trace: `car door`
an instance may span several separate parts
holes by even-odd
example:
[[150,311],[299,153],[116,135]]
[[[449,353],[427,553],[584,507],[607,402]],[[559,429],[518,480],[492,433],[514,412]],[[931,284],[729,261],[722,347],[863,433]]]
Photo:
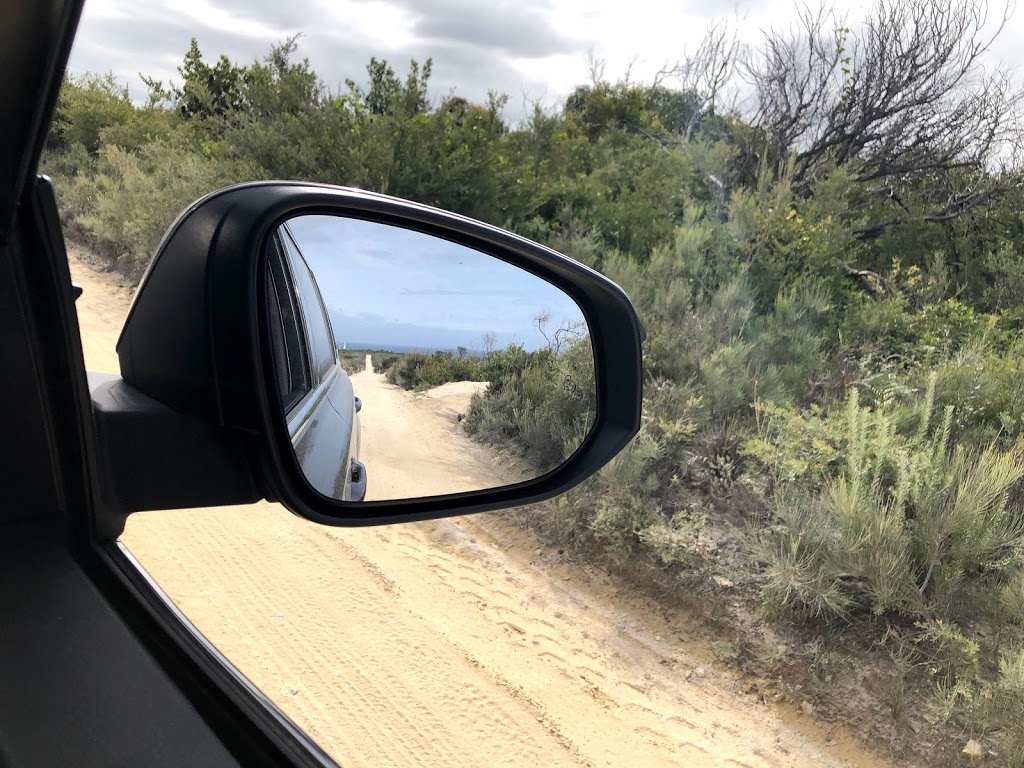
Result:
[[[304,473],[317,491],[328,497],[361,502],[366,490],[366,470],[358,461],[359,421],[352,381],[340,364],[330,320],[316,281],[288,228],[283,225],[267,243],[270,272],[267,289],[272,326],[279,322],[281,326],[270,328],[275,348],[275,365],[293,447]],[[323,434],[348,435],[348,440],[317,439]]]

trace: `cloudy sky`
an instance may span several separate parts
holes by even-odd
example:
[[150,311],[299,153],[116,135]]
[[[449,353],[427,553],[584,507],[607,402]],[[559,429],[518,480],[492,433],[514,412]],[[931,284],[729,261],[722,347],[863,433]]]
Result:
[[[549,106],[559,103],[574,86],[587,80],[587,51],[606,61],[606,75],[614,81],[632,64],[633,77],[646,82],[664,65],[678,60],[686,48],[695,46],[713,18],[736,18],[742,39],[755,43],[761,29],[788,24],[794,14],[794,0],[670,0],[340,0],[87,0],[71,63],[72,71],[111,72],[131,86],[134,97],[143,95],[139,72],[166,81],[177,78],[176,68],[194,35],[208,60],[224,54],[243,64],[263,56],[273,43],[302,32],[300,51],[329,86],[342,85],[347,77],[362,81],[370,56],[384,57],[404,76],[410,59],[434,58],[432,94],[436,100],[453,91],[472,100],[483,100],[489,88],[510,95],[506,117],[515,120],[533,100]],[[995,47],[993,57],[1024,65],[1024,11],[1016,14]],[[834,0],[837,10],[857,8],[855,0]],[[849,20],[855,22],[859,14],[853,9]]]
[[561,327],[586,328],[580,308],[560,290],[529,273],[476,250],[429,235],[378,223],[332,216],[308,215],[294,218],[287,224],[314,276],[329,312],[336,341],[350,348],[385,349],[396,351],[454,349],[459,346],[480,352],[485,334],[493,334],[493,347],[500,349],[514,342],[531,351],[547,344],[537,328],[535,317],[548,315],[547,333]]

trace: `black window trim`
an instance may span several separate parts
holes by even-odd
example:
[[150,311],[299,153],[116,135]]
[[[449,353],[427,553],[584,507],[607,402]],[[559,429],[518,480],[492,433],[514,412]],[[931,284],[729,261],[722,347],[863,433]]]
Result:
[[[139,643],[241,765],[262,766],[336,766],[335,762],[305,733],[253,691],[254,686],[222,661],[204,638],[173,615],[161,597],[110,538],[112,534],[99,514],[100,472],[97,461],[97,440],[69,266],[55,195],[47,177],[34,177],[53,116],[84,0],[57,0],[46,3],[28,3],[6,31],[20,43],[10,57],[12,69],[1,90],[13,88],[13,96],[34,95],[31,109],[14,109],[4,155],[15,176],[13,188],[0,193],[0,239],[4,239],[22,288],[25,336],[34,352],[47,440],[51,447],[51,472],[61,503],[51,516],[52,532]],[[167,723],[167,738],[173,738],[173,723]]]
[[[333,365],[321,378],[313,363],[314,361],[307,309],[294,270],[305,269],[309,273],[319,308],[327,328],[330,342],[336,344],[318,285],[299,247],[286,224],[282,223],[273,236],[275,241],[281,241],[279,246],[283,267],[287,274],[292,300],[297,307],[297,316],[301,324],[301,341],[308,380],[310,386],[301,397],[296,399],[284,409],[293,446],[300,438],[318,405],[326,396],[338,375],[337,365]],[[338,354],[335,350],[335,363]]]
[[240,764],[264,766],[337,766],[322,748],[251,683],[189,621],[183,621],[179,610],[111,536],[97,525],[100,481],[93,416],[69,267],[54,194],[48,179],[41,178],[26,191],[22,208],[35,225],[22,226],[16,234],[27,303],[26,314],[33,321],[25,328],[38,354],[40,376],[56,385],[45,388],[48,438],[53,446],[54,476],[66,515],[54,515],[54,532],[63,537],[75,562],[154,661]]
[[[295,281],[283,244],[276,235],[268,244],[276,253],[268,254],[268,266],[271,270],[268,287],[274,294],[273,298],[280,306],[282,295],[288,303],[291,316],[294,320],[291,324],[295,334],[295,339],[290,338],[290,333],[284,332],[286,352],[289,364],[289,378],[293,376],[291,363],[293,359],[289,353],[288,344],[292,341],[297,347],[300,382],[292,382],[292,389],[281,393],[283,408],[287,414],[297,407],[316,387],[313,376],[307,337],[302,316],[301,301],[297,295]],[[284,307],[280,307],[280,312],[282,324],[288,322],[284,312]],[[274,265],[279,267],[281,275],[275,274]],[[282,287],[276,284],[279,277],[283,282]]]
[[[303,253],[286,222],[278,227],[278,232],[283,234],[282,239],[287,238],[288,243],[284,249],[288,263],[292,269],[305,269],[309,275],[315,294],[318,307],[328,333],[328,338],[333,348],[333,359],[336,364],[338,360],[337,344],[319,285]],[[317,376],[313,370],[313,353],[310,347],[312,343],[309,328],[309,320],[306,315],[307,309],[303,300],[301,290],[297,282],[297,277],[293,274],[292,279],[295,286],[301,310],[311,376]],[[293,263],[292,259],[296,259],[299,263]],[[316,383],[314,377],[314,389]]]

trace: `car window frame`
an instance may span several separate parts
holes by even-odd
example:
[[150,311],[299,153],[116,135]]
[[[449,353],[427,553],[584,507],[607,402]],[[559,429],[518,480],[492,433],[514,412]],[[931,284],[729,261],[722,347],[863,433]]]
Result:
[[[292,278],[300,306],[309,362],[315,390],[324,380],[331,378],[329,368],[336,367],[338,360],[337,344],[318,283],[301,250],[286,224],[281,224],[277,233],[283,243],[285,256],[292,271]],[[324,367],[322,371],[314,369],[314,364],[317,354],[314,348],[314,339],[310,329],[313,320],[310,315],[318,311],[327,335],[327,340],[331,346],[330,365]],[[304,270],[311,284],[316,304],[315,308],[307,307],[306,295],[302,288],[299,270]]]
[[[267,265],[269,273],[267,301],[272,299],[278,303],[285,345],[285,355],[289,378],[295,376],[295,366],[301,382],[286,392],[281,392],[282,407],[286,413],[292,412],[316,387],[313,377],[308,338],[304,325],[301,299],[282,238],[276,234],[268,243]],[[296,358],[289,354],[288,341],[294,341]],[[282,299],[288,303],[290,317],[285,314]]]
[[[80,606],[101,626],[127,627],[144,656],[121,658],[126,674],[140,674],[150,668],[137,665],[140,658],[161,669],[165,677],[153,678],[186,697],[176,717],[158,723],[169,740],[182,738],[182,724],[198,716],[240,765],[332,767],[338,764],[235,666],[182,613],[145,570],[108,531],[97,527],[101,480],[97,458],[98,444],[67,253],[53,187],[48,179],[39,176],[22,197],[22,216],[9,244],[2,244],[13,256],[24,302],[20,309],[25,322],[16,326],[33,349],[44,397],[40,410],[51,447],[52,472],[62,505],[39,518],[60,551],[69,575],[82,573],[101,600],[113,608],[113,617],[94,611],[94,604]],[[111,649],[95,647],[93,638],[79,638],[79,653],[103,653]],[[193,746],[196,764],[208,764],[213,754],[196,742]],[[113,691],[85,691],[101,707],[106,695],[118,695]]]
[[[101,518],[101,474],[97,436],[72,283],[65,234],[50,179],[39,175],[39,161],[52,120],[85,0],[58,0],[48,3],[22,3],[0,32],[10,67],[0,88],[10,109],[0,119],[0,254],[18,291],[17,320],[4,328],[4,342],[22,346],[26,354],[12,358],[35,378],[36,398],[28,397],[17,406],[17,420],[39,429],[49,448],[42,464],[59,503],[43,492],[34,493],[21,529],[33,518],[61,563],[32,559],[37,568],[55,571],[61,582],[84,575],[95,598],[111,607],[114,618],[94,609],[98,601],[68,606],[102,625],[116,624],[143,654],[118,655],[122,672],[133,676],[141,670],[130,658],[146,659],[162,671],[158,690],[173,690],[185,696],[184,704],[160,718],[147,701],[137,703],[145,731],[126,723],[128,740],[145,748],[146,731],[156,727],[162,741],[171,745],[186,737],[180,723],[197,717],[206,723],[240,766],[337,766],[324,750],[246,679],[194,626],[173,612],[173,605],[124,554]],[[78,655],[118,653],[113,647],[97,645],[90,635],[65,638],[68,648]],[[89,693],[69,681],[67,690],[44,685],[35,694],[56,699]],[[194,765],[223,760],[198,742],[188,743]],[[48,594],[40,593],[35,601],[39,620],[59,609]],[[77,718],[52,723],[70,731],[83,726]],[[149,735],[149,746],[158,765],[162,753]],[[91,732],[81,744],[103,737],[102,732]],[[120,697],[115,678],[106,690]],[[83,752],[78,761],[88,763],[93,753]],[[103,707],[103,698],[92,698],[92,706]],[[59,612],[51,615],[61,625]]]
[[[273,234],[273,241],[280,243],[282,262],[294,291],[294,298],[298,305],[301,336],[308,365],[310,388],[299,398],[288,404],[284,409],[289,434],[293,445],[301,439],[317,409],[327,396],[339,375],[338,356],[336,342],[319,286],[300,249],[286,225],[282,223]],[[307,271],[320,314],[323,319],[329,342],[335,351],[331,362],[319,379],[313,364],[312,339],[309,330],[309,312],[296,273],[300,268]]]

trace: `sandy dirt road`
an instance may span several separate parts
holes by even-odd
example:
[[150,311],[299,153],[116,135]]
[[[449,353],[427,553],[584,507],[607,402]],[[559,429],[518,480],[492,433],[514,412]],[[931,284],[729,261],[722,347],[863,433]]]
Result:
[[453,382],[426,392],[410,392],[388,383],[383,374],[374,373],[371,364],[351,377],[355,394],[362,400],[360,458],[366,466],[368,479],[366,500],[396,499],[492,488],[526,479],[505,460],[471,440],[463,431],[458,416],[467,412],[472,395],[487,386],[481,382]]
[[[714,640],[684,615],[663,616],[654,605],[620,592],[596,570],[573,565],[497,516],[354,530],[320,528],[295,517],[279,506],[265,503],[242,507],[143,513],[131,518],[122,540],[196,626],[289,716],[345,766],[860,766],[873,768],[890,764],[871,755],[847,735],[745,694],[733,672],[715,666],[707,649]],[[86,291],[78,306],[89,370],[117,371],[113,343],[127,306],[128,292],[115,288],[81,261],[72,259],[73,274]]]

